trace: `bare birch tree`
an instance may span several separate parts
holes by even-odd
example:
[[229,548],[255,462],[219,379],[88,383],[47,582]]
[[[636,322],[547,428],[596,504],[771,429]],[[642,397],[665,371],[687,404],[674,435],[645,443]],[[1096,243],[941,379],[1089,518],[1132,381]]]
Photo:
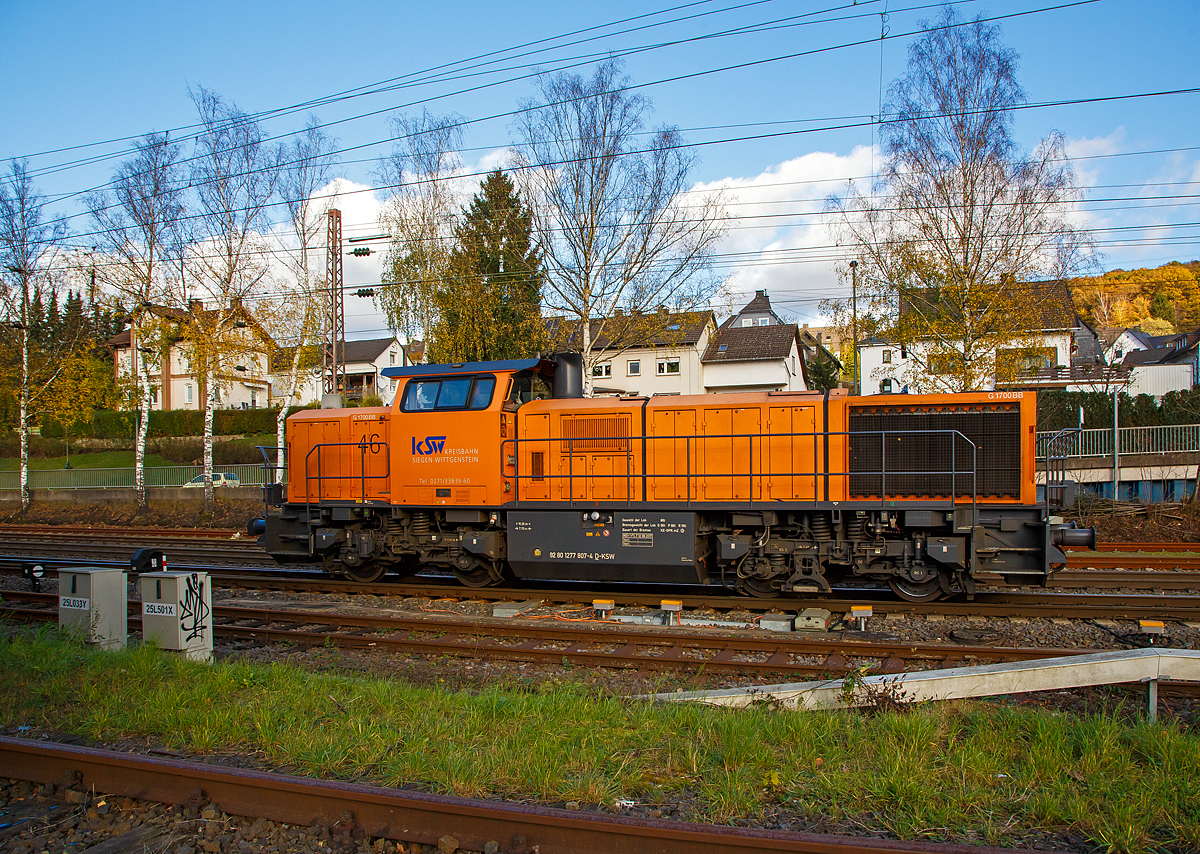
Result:
[[[948,6],[935,26],[910,47],[907,73],[891,85],[881,130],[885,161],[879,183],[868,196],[852,187],[844,197],[831,199],[829,209],[840,214],[842,238],[859,262],[859,313],[880,322],[878,333],[908,348],[907,375],[901,381],[938,391],[979,390],[1009,363],[1020,364],[1024,352],[1036,357],[1041,288],[1032,283],[1077,275],[1091,258],[1087,235],[1072,223],[1068,213],[1078,194],[1061,135],[1052,133],[1029,155],[1019,151],[1012,135],[1013,109],[1027,99],[1016,78],[1016,53],[1001,43],[999,28],[978,18],[966,23]],[[849,314],[848,301],[825,309]]]
[[535,219],[548,279],[543,297],[549,309],[562,312],[579,323],[578,348],[583,355],[585,395],[592,395],[592,370],[599,357],[594,338],[617,341],[656,335],[647,325],[661,304],[680,312],[705,304],[720,284],[707,275],[712,248],[723,235],[724,217],[719,196],[689,193],[689,174],[697,159],[675,128],[663,126],[644,134],[653,107],[647,98],[628,92],[629,83],[616,60],[599,65],[591,79],[565,72],[539,78],[539,98],[524,103],[515,127],[520,140],[518,163]]
[[410,342],[434,326],[436,306],[434,291],[449,274],[454,235],[460,203],[452,180],[462,165],[456,150],[462,141],[461,117],[456,115],[436,116],[426,111],[419,117],[398,116],[392,119],[399,141],[393,154],[384,164],[379,176],[394,192],[383,215],[392,235],[392,242],[384,262],[385,276],[391,280],[381,288],[379,300],[392,329]]
[[210,508],[214,500],[212,480],[213,419],[221,382],[233,382],[238,361],[252,352],[247,333],[237,325],[246,318],[244,302],[267,275],[266,209],[280,182],[281,150],[268,144],[258,123],[214,93],[201,88],[192,92],[202,128],[196,139],[192,178],[196,201],[197,242],[188,251],[188,261],[199,288],[210,298],[212,308],[191,307],[186,344],[195,372],[203,377],[205,409],[203,441],[204,499]]
[[145,457],[153,388],[151,374],[156,368],[162,377],[162,366],[171,357],[168,325],[150,307],[170,302],[172,279],[181,248],[180,221],[184,214],[185,175],[180,163],[180,145],[170,142],[166,135],[151,133],[138,142],[136,155],[116,168],[111,191],[91,194],[86,198],[105,262],[97,267],[98,278],[129,308],[131,320],[130,368],[138,414],[138,423],[135,444],[135,489],[139,506],[146,507]]
[[[289,281],[279,284],[282,296],[266,313],[271,319],[264,323],[279,345],[290,348],[290,363],[278,390],[282,399],[276,423],[277,447],[284,448],[287,410],[297,390],[302,373],[320,363],[320,348],[328,323],[328,301],[323,291],[325,283],[322,260],[325,247],[324,218],[334,201],[334,195],[318,196],[318,192],[328,184],[335,158],[333,152],[335,141],[321,130],[315,119],[310,119],[304,131],[296,135],[285,150],[278,191],[289,214],[286,244],[276,251],[288,271]],[[281,466],[276,473],[277,482],[282,482],[284,474]]]
[[29,427],[39,399],[51,385],[61,363],[44,353],[36,360],[31,345],[31,308],[36,303],[45,303],[57,298],[52,273],[52,259],[56,251],[56,243],[64,236],[65,230],[60,222],[47,222],[43,214],[45,200],[33,186],[25,161],[10,161],[8,175],[0,181],[0,280],[3,284],[3,312],[9,328],[19,337],[20,359],[17,424],[19,435],[19,486],[22,511],[27,510],[31,499],[29,487]]

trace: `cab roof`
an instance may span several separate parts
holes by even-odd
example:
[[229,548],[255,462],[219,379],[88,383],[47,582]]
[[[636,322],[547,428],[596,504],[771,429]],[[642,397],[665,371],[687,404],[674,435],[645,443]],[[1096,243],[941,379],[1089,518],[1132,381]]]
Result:
[[555,364],[547,360],[537,359],[524,359],[522,360],[504,360],[451,364],[432,364],[403,367],[388,367],[381,371],[382,376],[390,378],[436,375],[461,374],[469,374],[489,372],[514,372],[541,368],[543,372],[548,371],[552,372]]

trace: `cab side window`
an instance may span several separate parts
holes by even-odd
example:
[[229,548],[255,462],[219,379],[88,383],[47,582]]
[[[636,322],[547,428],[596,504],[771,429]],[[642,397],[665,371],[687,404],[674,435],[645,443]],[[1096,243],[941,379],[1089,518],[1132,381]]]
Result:
[[490,404],[495,386],[495,379],[491,377],[481,378],[476,380],[474,390],[472,394],[470,409],[484,409]]
[[496,382],[494,375],[482,377],[447,377],[425,380],[411,380],[406,387],[402,405],[403,410],[409,412],[486,409],[490,405]]
[[407,411],[430,411],[435,408],[441,383],[437,381],[412,381],[407,385],[403,408]]
[[466,406],[472,383],[472,378],[464,379],[449,379],[442,381],[437,407],[439,409],[458,409]]

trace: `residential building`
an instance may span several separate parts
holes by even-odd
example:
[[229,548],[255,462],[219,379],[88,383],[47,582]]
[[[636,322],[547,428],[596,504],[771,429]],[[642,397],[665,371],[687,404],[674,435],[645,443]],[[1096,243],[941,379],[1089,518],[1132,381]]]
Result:
[[838,327],[828,326],[812,326],[803,323],[801,330],[801,338],[805,343],[820,344],[835,358],[839,358],[843,344],[841,331]]
[[803,342],[799,326],[784,322],[771,306],[769,296],[760,289],[746,306],[725,321],[709,342],[702,357],[704,391],[712,393],[751,391],[807,391],[806,356],[814,352],[813,347]]
[[[389,406],[396,390],[397,380],[382,377],[381,372],[386,367],[404,367],[414,364],[411,355],[422,342],[405,345],[394,337],[344,341],[345,386],[340,389],[344,402],[355,402],[372,395],[380,397]],[[323,366],[315,366],[305,372],[290,405],[307,405],[322,400],[324,370]],[[276,378],[281,377],[290,363],[291,355],[289,351],[276,361]]]
[[722,329],[735,326],[741,328],[776,325],[786,325],[783,319],[775,312],[771,306],[769,298],[765,290],[757,290],[753,299],[734,315],[721,324]]
[[[1134,385],[1146,385],[1146,392],[1159,397],[1168,391],[1185,389],[1200,385],[1200,360],[1197,355],[1200,338],[1200,330],[1153,337],[1136,328],[1126,328],[1118,335],[1109,350],[1111,363],[1123,365],[1142,380]],[[1161,366],[1177,366],[1163,370],[1148,370]]]
[[[183,409],[205,409],[208,379],[194,368],[184,333],[189,325],[196,321],[201,326],[216,322],[217,309],[204,309],[202,302],[195,299],[186,310],[167,306],[149,305],[144,308],[149,318],[143,329],[147,330],[143,336],[132,326],[107,341],[113,353],[114,374],[118,383],[131,382],[134,372],[143,377],[143,364],[148,365],[151,385],[151,408],[158,410]],[[263,408],[271,406],[269,355],[274,348],[271,337],[239,302],[227,309],[233,329],[231,334],[243,337],[245,350],[236,356],[236,364],[223,370],[217,377],[216,404],[218,408]],[[169,343],[164,347],[143,343],[165,338]],[[155,335],[149,334],[150,321],[155,325]]]
[[[1023,361],[1014,379],[1005,378],[998,385],[994,376],[988,378],[981,389],[1007,388],[1089,390],[1099,383],[1110,382],[1111,374],[1103,363],[1103,355],[1097,334],[1076,312],[1066,281],[1026,283],[1033,293],[1027,304],[1034,313],[1030,320],[1024,345],[1011,351],[1012,357]],[[918,341],[905,345],[892,341],[873,338],[859,343],[862,392],[868,394],[908,391],[919,392],[937,390],[935,383],[924,380],[915,366],[936,362],[938,344],[930,341]],[[997,362],[1005,359],[1006,351],[1000,350],[992,356]]]
[[[658,394],[704,394],[701,358],[716,330],[715,316],[709,311],[681,312],[673,313],[662,309],[652,314],[616,314],[611,318],[591,321],[593,363],[590,368],[594,393],[652,396]],[[579,349],[579,322],[568,318],[547,318],[548,337],[558,348]]]
[[808,389],[805,354],[806,349],[801,342],[798,327],[794,324],[778,324],[760,327],[733,326],[720,329],[710,342],[702,358],[704,391],[710,393],[760,391],[802,391]]

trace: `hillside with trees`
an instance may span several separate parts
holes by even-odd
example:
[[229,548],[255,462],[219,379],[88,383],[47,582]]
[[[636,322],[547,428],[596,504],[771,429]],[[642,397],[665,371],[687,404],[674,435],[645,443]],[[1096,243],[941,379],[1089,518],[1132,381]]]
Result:
[[1070,284],[1077,309],[1090,324],[1100,329],[1137,327],[1150,334],[1159,335],[1200,328],[1200,261],[1194,260],[1186,263],[1174,261],[1156,268],[1142,268],[1130,270],[1114,270],[1100,275],[1073,279]]

